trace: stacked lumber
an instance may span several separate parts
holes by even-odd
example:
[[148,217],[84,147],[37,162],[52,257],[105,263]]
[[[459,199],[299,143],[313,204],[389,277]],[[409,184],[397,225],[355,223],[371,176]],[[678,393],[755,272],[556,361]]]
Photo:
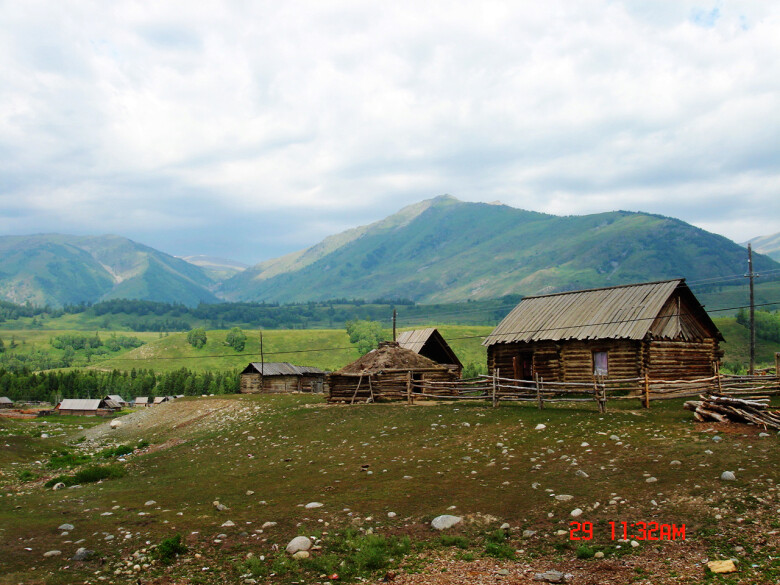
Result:
[[780,430],[780,410],[768,410],[769,397],[754,397],[743,399],[711,394],[712,395],[700,395],[701,401],[689,401],[684,404],[685,409],[693,411],[696,420],[703,421],[752,423],[765,428]]

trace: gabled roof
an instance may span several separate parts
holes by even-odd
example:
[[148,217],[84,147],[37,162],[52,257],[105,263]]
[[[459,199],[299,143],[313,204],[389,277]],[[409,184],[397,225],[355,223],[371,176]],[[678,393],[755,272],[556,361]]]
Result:
[[395,339],[401,348],[408,349],[440,363],[453,364],[462,366],[461,362],[436,328],[421,329],[401,332]]
[[82,410],[87,411],[99,409],[104,401],[100,399],[63,399],[57,407],[61,410]]
[[[682,278],[673,280],[576,291],[524,298],[491,333],[483,344],[543,341],[602,339],[619,339],[642,340],[649,334],[665,338],[689,337],[705,333],[722,340],[720,333]],[[679,294],[682,309],[677,311],[677,305],[672,306],[675,293]]]
[[118,395],[108,395],[103,398],[106,400],[110,400],[118,404],[128,403],[120,396]]
[[13,402],[13,401],[6,397],[0,397],[0,403],[12,404]]
[[298,376],[310,374],[325,374],[325,372],[317,368],[306,366],[297,366],[287,362],[252,362],[241,372],[242,374],[255,373],[259,373],[265,376]]
[[147,404],[149,401],[148,397],[136,397],[134,401],[135,404]]

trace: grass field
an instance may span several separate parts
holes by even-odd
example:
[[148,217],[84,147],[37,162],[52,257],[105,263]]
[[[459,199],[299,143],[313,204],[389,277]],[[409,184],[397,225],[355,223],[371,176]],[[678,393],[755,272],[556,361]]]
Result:
[[[118,583],[238,583],[247,578],[270,583],[324,583],[333,571],[378,582],[388,569],[399,572],[396,583],[413,583],[414,574],[441,575],[442,568],[471,582],[484,571],[492,582],[498,569],[507,570],[516,583],[532,583],[531,574],[553,568],[575,574],[575,583],[775,583],[780,576],[778,436],[761,437],[753,426],[697,424],[677,400],[654,403],[648,412],[627,401],[610,407],[607,415],[599,415],[593,405],[538,409],[517,405],[461,404],[328,406],[318,396],[193,397],[131,414],[117,431],[88,418],[78,422],[0,422],[0,441],[6,446],[0,459],[0,583]],[[113,444],[136,444],[143,439],[152,445],[119,463],[125,476],[56,492],[41,485],[64,470],[47,467],[53,453],[67,447],[73,453],[94,454]],[[611,539],[609,522],[685,524],[686,540],[629,543]],[[179,533],[189,550],[169,566],[150,562],[151,546]],[[282,550],[298,534],[322,539],[311,560],[293,561]],[[702,561],[735,557],[740,571],[724,578],[706,574]],[[570,541],[571,510],[582,509],[580,520],[593,523],[592,541]],[[465,519],[443,537],[428,525],[433,517],[449,512]],[[75,562],[68,560],[81,545],[97,552],[93,561]],[[724,470],[735,471],[737,482],[719,480]],[[512,527],[506,539],[497,529],[504,521]],[[76,527],[66,535],[56,527],[66,522]],[[320,509],[303,508],[308,502],[322,502]],[[61,550],[61,556],[43,557],[49,550]],[[229,508],[218,512],[214,500]]]
[[[150,368],[161,372],[174,370],[183,367],[198,371],[244,368],[250,361],[260,361],[260,347],[259,332],[246,330],[247,340],[244,351],[238,353],[224,342],[229,331],[216,330],[207,332],[208,341],[204,347],[196,349],[186,342],[186,333],[171,334],[166,337],[154,339],[148,344],[117,357],[95,364],[99,368],[128,370],[132,368]],[[300,365],[314,366],[327,370],[336,370],[360,357],[357,350],[351,345],[345,330],[265,330],[263,334],[263,348],[266,361],[287,361]],[[482,337],[491,331],[493,327],[475,326],[445,326],[438,327],[463,363],[486,364],[486,350],[481,344]]]

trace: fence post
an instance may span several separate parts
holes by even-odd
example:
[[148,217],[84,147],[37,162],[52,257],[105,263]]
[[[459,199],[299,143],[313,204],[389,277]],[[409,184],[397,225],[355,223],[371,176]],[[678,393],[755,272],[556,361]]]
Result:
[[650,392],[649,373],[645,370],[644,383],[644,408],[649,409],[650,407]]
[[408,373],[407,371],[407,401],[408,405],[412,405],[413,404],[412,395],[412,375],[410,370]]
[[606,412],[607,395],[606,394],[606,383],[605,383],[603,378],[602,377],[601,390],[601,403],[600,401],[601,408],[601,412],[604,413]]
[[497,384],[498,370],[496,367],[493,371],[492,390],[492,406],[495,407],[497,406]]
[[536,382],[536,390],[538,405],[538,410],[543,410],[544,406],[543,405],[543,400],[541,392],[541,380],[537,374],[533,374]]
[[718,395],[723,393],[722,386],[722,379],[719,368],[719,364],[716,360],[715,365],[715,372],[717,384],[718,391]]

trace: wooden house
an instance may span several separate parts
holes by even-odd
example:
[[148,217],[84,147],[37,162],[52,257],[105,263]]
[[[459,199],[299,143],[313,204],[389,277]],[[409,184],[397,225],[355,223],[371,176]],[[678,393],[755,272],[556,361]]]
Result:
[[[343,402],[393,400],[406,400],[411,382],[442,382],[460,379],[459,368],[454,365],[442,365],[409,349],[402,348],[397,342],[382,342],[378,348],[369,352],[353,363],[328,376],[329,402]],[[452,388],[439,392],[447,395],[453,392]],[[425,392],[435,394],[436,389]]]
[[14,405],[13,401],[6,397],[0,397],[0,408],[13,408],[13,404]]
[[712,376],[714,363],[724,355],[718,346],[723,337],[683,279],[569,292],[523,298],[486,339],[489,369],[498,368],[500,376],[528,380],[537,376],[546,381],[573,382],[590,382],[596,375],[616,379],[636,378],[647,374],[655,380],[695,379]]
[[134,401],[134,406],[137,407],[148,407],[152,405],[148,397],[136,397]]
[[57,405],[56,410],[63,415],[103,416],[110,415],[120,408],[113,402],[102,399],[64,399]]
[[117,395],[107,395],[102,399],[109,400],[116,404],[121,408],[129,407],[129,403],[122,398],[121,396]]
[[459,375],[464,367],[454,352],[444,339],[440,332],[435,328],[426,328],[424,329],[406,331],[399,333],[396,340],[401,348],[408,349],[420,355],[428,358],[439,364],[451,366],[455,366]]
[[285,362],[252,362],[241,372],[240,383],[240,393],[256,393],[323,392],[323,388],[326,372],[317,368],[306,366],[300,366]]

